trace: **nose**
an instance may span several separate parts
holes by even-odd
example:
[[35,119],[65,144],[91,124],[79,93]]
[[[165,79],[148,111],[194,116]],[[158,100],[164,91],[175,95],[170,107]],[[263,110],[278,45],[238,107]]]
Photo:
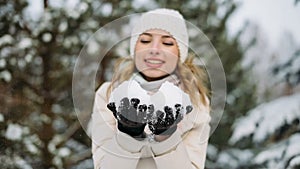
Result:
[[149,51],[151,55],[159,55],[161,52],[161,48],[160,50],[161,46],[160,48],[160,43],[158,39],[153,39],[150,50]]

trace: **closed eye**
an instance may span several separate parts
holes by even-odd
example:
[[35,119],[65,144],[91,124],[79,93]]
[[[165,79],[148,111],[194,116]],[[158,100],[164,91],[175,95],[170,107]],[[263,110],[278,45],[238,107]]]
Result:
[[146,40],[142,39],[139,41],[144,44],[150,43],[150,40]]
[[172,42],[163,42],[164,45],[169,46],[173,46],[175,44]]
[[175,43],[175,39],[173,37],[169,36],[163,36],[162,39],[162,43],[167,46],[173,46]]

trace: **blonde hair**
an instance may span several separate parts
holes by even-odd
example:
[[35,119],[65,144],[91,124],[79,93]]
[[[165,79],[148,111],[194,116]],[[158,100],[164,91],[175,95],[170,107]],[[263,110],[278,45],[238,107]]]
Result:
[[208,106],[209,102],[208,104],[209,91],[207,87],[208,79],[207,80],[207,75],[204,68],[198,66],[193,63],[195,56],[193,55],[189,55],[185,61],[184,63],[180,62],[178,63],[177,68],[175,71],[175,73],[179,78],[182,83],[183,87],[183,90],[190,96],[191,100],[194,105],[198,105],[199,101],[206,106]]
[[[179,78],[182,83],[183,87],[183,90],[190,96],[191,100],[194,105],[198,105],[199,101],[206,106],[208,106],[208,100],[209,94],[207,86],[207,77],[205,72],[203,68],[197,66],[197,65],[193,64],[193,61],[195,57],[194,55],[189,55],[183,64],[179,59],[175,73]],[[116,62],[114,69],[115,74],[113,75],[111,84],[110,85],[108,89],[106,94],[107,98],[108,98],[113,88],[117,86],[118,84],[130,79],[135,70],[134,60],[130,57],[120,57]],[[195,92],[195,88],[196,90],[198,92]]]

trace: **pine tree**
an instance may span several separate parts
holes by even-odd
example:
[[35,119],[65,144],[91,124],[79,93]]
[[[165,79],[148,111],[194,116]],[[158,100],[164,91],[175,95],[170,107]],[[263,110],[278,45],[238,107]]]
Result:
[[0,49],[1,53],[0,60],[1,65],[0,69],[1,103],[1,125],[1,160],[7,160],[12,162],[0,164],[1,168],[20,168],[23,163],[34,168],[68,168],[79,161],[90,157],[90,141],[81,127],[73,108],[72,99],[72,74],[77,55],[87,39],[102,25],[109,21],[108,16],[104,16],[96,13],[95,5],[90,1],[81,1],[71,9],[67,5],[58,7],[52,6],[49,1],[44,1],[43,12],[36,21],[24,15],[27,5],[27,1],[20,1],[10,0],[6,2],[1,2],[1,42]]
[[[285,90],[279,98],[273,98],[272,100],[264,102],[250,110],[245,117],[240,118],[235,122],[233,135],[231,136],[230,143],[236,148],[229,149],[223,152],[219,157],[219,164],[232,168],[284,168],[295,169],[300,167],[300,149],[299,145],[300,137],[299,133],[300,99],[300,95],[298,89],[300,82],[300,69],[299,65],[300,55],[299,48],[295,47],[287,52],[281,52],[281,56],[278,57],[283,60],[272,67],[273,79],[270,83],[274,90],[278,83],[284,83],[286,87],[281,90]],[[225,159],[232,162],[229,163],[221,159]]]

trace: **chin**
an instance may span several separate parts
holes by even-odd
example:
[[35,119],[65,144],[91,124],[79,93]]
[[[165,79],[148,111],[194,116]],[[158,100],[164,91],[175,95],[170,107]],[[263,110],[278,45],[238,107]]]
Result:
[[142,73],[145,79],[153,79],[153,80],[157,79],[157,80],[161,78],[162,77],[164,77],[170,74],[165,72],[159,71],[143,71]]

